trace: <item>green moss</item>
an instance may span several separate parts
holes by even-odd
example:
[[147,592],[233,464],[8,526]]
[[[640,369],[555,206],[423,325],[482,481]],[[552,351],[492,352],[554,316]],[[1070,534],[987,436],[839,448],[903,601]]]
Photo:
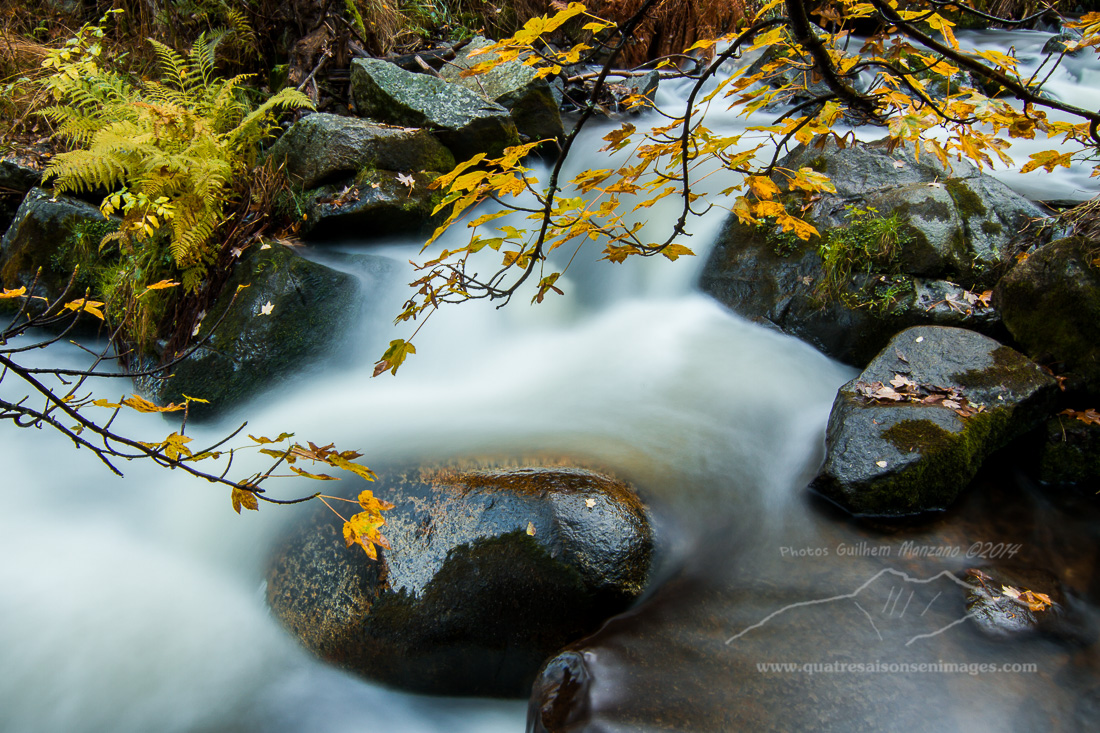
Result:
[[968,484],[980,467],[982,459],[1006,440],[1009,410],[997,409],[965,418],[960,432],[952,432],[929,420],[903,420],[883,431],[882,436],[903,453],[918,453],[920,457],[889,474],[876,476],[859,491],[857,511],[870,514],[905,514],[947,507]]
[[882,437],[886,439],[899,450],[905,453],[919,452],[925,455],[949,448],[955,439],[955,435],[929,420],[906,420],[897,423],[882,433]]
[[827,160],[822,154],[807,163],[809,167],[816,172],[822,173],[826,172],[827,166]]
[[983,233],[989,236],[999,236],[1003,231],[1003,226],[1000,222],[985,220],[981,224],[981,229]]
[[945,181],[945,187],[952,198],[959,212],[964,219],[986,216],[987,210],[980,196],[974,193],[962,179],[953,178]]
[[983,389],[1004,388],[1007,392],[1022,393],[1033,387],[1041,378],[1028,359],[1009,347],[1001,346],[991,352],[992,364],[987,367],[968,370],[964,372],[952,375],[951,379],[965,389]]

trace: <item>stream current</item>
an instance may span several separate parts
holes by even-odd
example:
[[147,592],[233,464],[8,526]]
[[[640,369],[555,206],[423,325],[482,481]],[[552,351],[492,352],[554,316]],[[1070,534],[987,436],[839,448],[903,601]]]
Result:
[[[253,435],[293,431],[300,438],[361,450],[368,465],[476,453],[561,453],[596,461],[635,483],[664,518],[669,579],[637,607],[574,648],[588,675],[581,726],[591,730],[1038,730],[1079,730],[1098,707],[1094,654],[1049,643],[997,644],[943,632],[914,652],[911,638],[933,631],[896,612],[901,591],[951,592],[930,579],[975,563],[964,554],[976,542],[1017,544],[1028,561],[1064,573],[1063,582],[1096,603],[1096,522],[1087,509],[1049,499],[1010,472],[987,472],[956,513],[910,530],[856,525],[805,491],[822,458],[824,427],[836,389],[856,373],[797,341],[747,322],[695,291],[694,283],[724,214],[718,208],[691,223],[693,258],[611,264],[580,256],[560,283],[567,295],[530,308],[524,297],[501,311],[477,302],[439,312],[417,339],[418,352],[396,377],[370,378],[373,362],[388,340],[408,335],[387,325],[401,304],[419,243],[397,241],[308,253],[355,273],[354,251],[394,258],[393,291],[373,294],[347,347],[327,363],[275,388],[215,425],[188,429],[198,444],[226,433],[247,416]],[[91,456],[44,431],[6,431],[0,444],[5,468],[0,504],[0,732],[266,731],[282,733],[521,731],[527,703],[429,698],[386,690],[317,663],[280,628],[263,605],[262,579],[267,549],[295,511],[270,507],[238,518],[223,491],[147,465],[124,465],[126,479],[115,478]],[[1073,61],[1060,68],[1051,89],[1085,107],[1100,108],[1096,65]],[[824,672],[829,662],[993,664],[998,672]],[[1087,171],[1072,170],[1042,179],[1042,198],[1085,199],[1096,193]],[[1049,33],[1001,32],[966,37],[969,42],[1036,55]],[[962,547],[962,557],[913,560],[900,551],[903,542]],[[587,130],[574,166],[589,164],[607,127]],[[128,415],[120,426],[136,435],[160,434],[166,426]],[[880,620],[867,626],[859,611],[824,600],[844,595]],[[657,101],[674,109],[683,88],[667,83]],[[47,360],[82,363],[79,352],[57,347]],[[1034,673],[1001,671],[1021,661],[1038,663]],[[1026,181],[1008,173],[1004,179],[1027,195]],[[101,396],[117,398],[121,386],[106,385]],[[794,663],[796,672],[758,666]],[[1021,161],[1032,148],[1013,146]],[[711,127],[745,125],[730,118]]]

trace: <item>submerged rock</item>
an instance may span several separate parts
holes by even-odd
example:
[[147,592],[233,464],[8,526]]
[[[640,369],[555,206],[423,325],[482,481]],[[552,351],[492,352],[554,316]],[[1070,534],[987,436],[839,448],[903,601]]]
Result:
[[1045,363],[1052,361],[1061,363],[1073,386],[1083,387],[1094,395],[1100,395],[1100,270],[1092,263],[1096,258],[1097,243],[1082,237],[1072,237],[1053,242],[1037,249],[1024,261],[1012,268],[999,283],[994,294],[994,301],[1002,312],[1005,325],[1029,356]]
[[1018,352],[980,334],[958,328],[918,327],[901,331],[856,379],[846,383],[839,391],[830,415],[826,439],[826,462],[812,487],[855,514],[904,515],[942,509],[950,505],[975,475],[985,457],[1045,418],[1055,390],[1055,380]]
[[[771,322],[841,361],[863,366],[902,328],[920,325],[957,325],[1000,337],[999,319],[985,294],[1010,265],[1029,221],[1045,212],[963,161],[948,169],[927,153],[918,160],[910,149],[892,149],[882,142],[840,148],[831,142],[822,148],[799,146],[779,164],[786,169],[808,168],[829,175],[838,192],[819,196],[806,215],[822,236],[806,242],[779,231],[773,224],[745,225],[732,215],[717,240],[700,278],[701,288],[743,316]],[[793,194],[781,198],[790,207],[802,204]],[[777,175],[776,183],[785,188],[785,181]]]
[[997,639],[1014,639],[1041,633],[1073,640],[1082,640],[1091,635],[1082,624],[1082,619],[1071,620],[1066,608],[1067,601],[1065,593],[1057,576],[1047,570],[1023,567],[983,567],[967,569],[963,581],[972,587],[966,598],[968,615],[984,635]]
[[221,295],[195,327],[198,347],[173,367],[169,378],[136,377],[135,385],[148,398],[160,404],[183,401],[185,395],[208,400],[210,404],[192,403],[189,415],[200,419],[220,414],[297,373],[333,351],[340,344],[357,311],[355,304],[361,287],[356,278],[304,258],[280,244],[254,244],[236,266]]
[[605,619],[627,608],[646,586],[653,541],[645,509],[629,485],[604,475],[575,467],[539,466],[518,468],[426,468],[383,474],[375,495],[395,504],[382,531],[392,546],[373,561],[357,548],[346,549],[339,523],[324,506],[280,544],[268,574],[267,599],[276,617],[308,647],[322,658],[386,684],[423,693],[525,697],[541,662],[564,645],[596,629]]
[[352,94],[359,114],[385,123],[428,128],[460,160],[465,160],[478,153],[486,153],[493,157],[500,155],[504,148],[519,143],[519,136],[508,110],[463,87],[436,77],[408,72],[393,64],[375,59],[355,59],[352,63]]
[[383,170],[408,173],[415,171],[449,171],[455,163],[452,153],[425,129],[397,127],[355,118],[321,113],[309,115],[293,125],[272,147],[269,156],[274,161],[285,162],[287,175],[306,188],[352,179],[364,171]]

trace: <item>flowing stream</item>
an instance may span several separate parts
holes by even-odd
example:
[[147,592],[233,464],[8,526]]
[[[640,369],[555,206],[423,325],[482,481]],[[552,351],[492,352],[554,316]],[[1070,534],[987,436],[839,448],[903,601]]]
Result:
[[[877,537],[807,498],[804,488],[822,459],[824,428],[836,388],[855,374],[793,339],[746,322],[693,289],[724,212],[718,209],[692,223],[690,245],[699,256],[672,263],[659,258],[611,266],[582,253],[561,283],[567,294],[534,307],[521,298],[501,311],[477,302],[439,312],[417,339],[418,352],[396,377],[370,378],[373,362],[388,340],[409,335],[388,325],[402,301],[417,243],[396,242],[313,251],[309,255],[356,272],[355,251],[394,258],[394,290],[372,295],[346,350],[327,363],[259,397],[236,417],[189,431],[198,443],[223,435],[247,416],[253,434],[292,431],[300,438],[361,450],[368,465],[473,453],[559,453],[597,461],[638,485],[666,522],[668,562],[677,578],[582,649],[592,674],[591,715],[596,730],[680,729],[727,730],[764,721],[785,695],[892,695],[892,683],[879,676],[876,687],[844,678],[806,694],[797,677],[747,700],[726,659],[726,638],[782,605],[849,591],[875,574],[881,565],[836,554],[836,545]],[[115,478],[89,454],[44,431],[6,431],[2,439],[4,468],[0,500],[0,732],[254,731],[338,733],[344,731],[521,731],[527,703],[418,697],[379,688],[317,663],[280,629],[264,607],[261,584],[267,548],[296,510],[267,507],[238,518],[226,492],[147,465],[124,465],[126,479]],[[964,684],[983,716],[1018,693],[1020,686],[995,678]],[[929,676],[925,685],[907,678],[900,721],[946,684]],[[1085,171],[1054,175],[1060,198],[1087,198],[1095,189]],[[126,416],[122,427],[151,440],[169,431],[158,419]],[[1040,46],[1047,34],[983,35],[1000,48]],[[1065,90],[1091,89],[1095,70],[1067,64]],[[589,164],[605,128],[588,131],[575,165]],[[787,548],[832,547],[830,562],[787,556]],[[1001,726],[1008,714],[970,720],[977,731]],[[55,348],[47,358],[82,363],[79,351]],[[1018,652],[983,650],[978,659],[1016,659]],[[674,107],[681,89],[669,83],[660,102]],[[952,543],[994,539],[957,530]],[[769,647],[756,645],[746,660],[785,661],[761,656]],[[117,398],[124,386],[101,386],[102,396]],[[285,496],[313,489],[284,482]],[[672,210],[654,209],[653,221],[668,221]],[[848,640],[844,658],[858,658],[860,649]],[[703,697],[677,697],[681,684]],[[693,715],[662,718],[687,706]],[[734,705],[750,713],[731,718]],[[729,183],[710,180],[713,191]]]

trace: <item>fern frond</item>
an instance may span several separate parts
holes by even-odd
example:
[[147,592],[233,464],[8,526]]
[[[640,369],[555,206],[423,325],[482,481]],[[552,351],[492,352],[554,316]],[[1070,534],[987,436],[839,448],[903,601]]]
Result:
[[234,39],[252,58],[260,58],[259,45],[254,30],[242,12],[229,6],[223,2],[222,7]]
[[126,167],[114,157],[102,155],[89,150],[80,149],[55,155],[43,172],[43,179],[52,183],[55,193],[94,191],[97,188],[116,188],[125,181]]
[[165,44],[149,37],[148,41],[153,47],[161,72],[162,79],[169,83],[174,84],[179,90],[187,90],[190,86],[191,68],[187,60],[173,49]]

